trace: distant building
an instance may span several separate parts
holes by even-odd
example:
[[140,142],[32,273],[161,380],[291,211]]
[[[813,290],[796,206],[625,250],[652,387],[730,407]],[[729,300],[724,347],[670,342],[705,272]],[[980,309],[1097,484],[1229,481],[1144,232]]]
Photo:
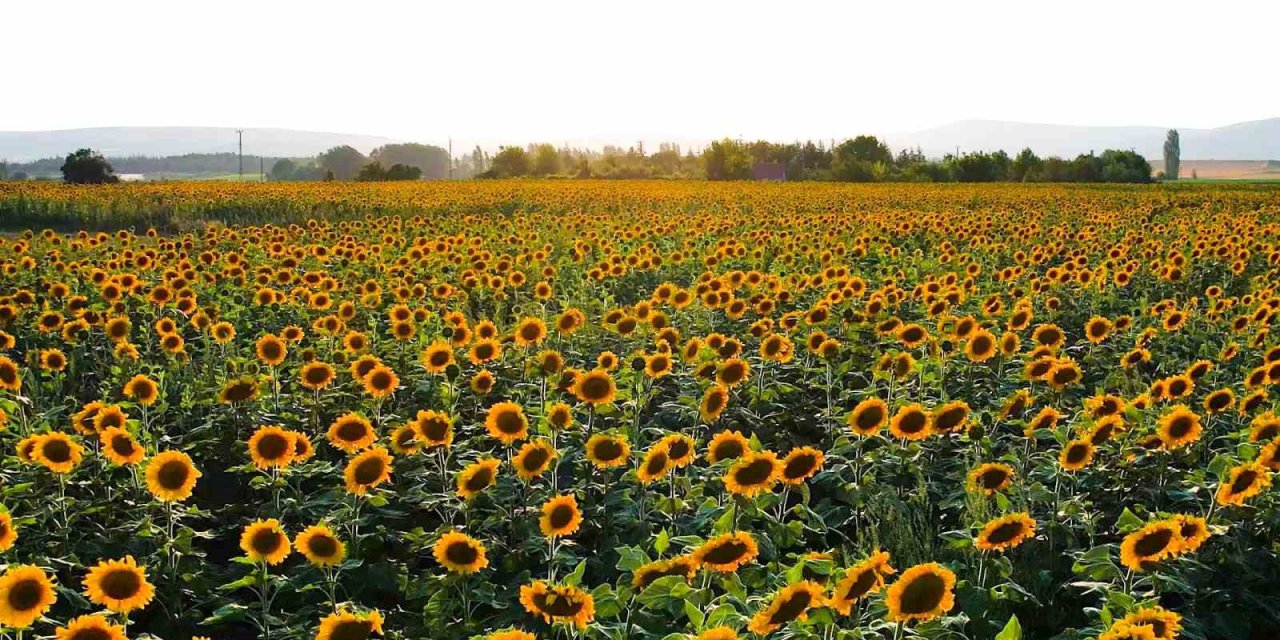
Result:
[[146,175],[139,173],[124,173],[120,174],[116,174],[120,182],[137,182],[146,180]]
[[760,181],[786,181],[786,168],[783,163],[771,162],[755,163],[752,167],[752,179]]

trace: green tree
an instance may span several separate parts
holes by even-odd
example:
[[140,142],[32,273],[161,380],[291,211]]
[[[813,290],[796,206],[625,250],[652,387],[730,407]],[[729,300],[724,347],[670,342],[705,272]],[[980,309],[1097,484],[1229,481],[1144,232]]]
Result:
[[727,138],[720,141],[713,141],[703,153],[703,164],[707,179],[712,180],[741,180],[751,178],[751,158],[746,149],[742,144]]
[[1009,173],[1009,178],[1014,181],[1033,181],[1038,179],[1045,162],[1040,158],[1029,148],[1024,148],[1013,160],[1010,166]]
[[284,157],[273,164],[269,173],[271,181],[284,181],[293,180],[298,168],[297,163],[292,160]]
[[61,170],[65,182],[77,184],[98,184],[118,182],[118,177],[114,175],[114,170],[102,155],[87,148],[82,148],[67,156]]
[[1178,180],[1180,173],[1180,137],[1179,132],[1175,129],[1170,129],[1167,133],[1166,140],[1163,147],[1164,172],[1166,180]]
[[520,177],[530,174],[531,164],[529,156],[522,147],[515,146],[501,147],[498,153],[492,157],[489,169],[483,174],[487,177],[501,178]]
[[323,172],[332,172],[334,178],[338,180],[350,180],[355,178],[368,161],[362,153],[350,146],[345,145],[334,147],[319,156],[318,163]]
[[532,174],[540,176],[545,176],[560,173],[562,167],[560,154],[552,145],[543,143],[535,146],[533,151],[532,170]]
[[835,147],[831,164],[832,177],[838,180],[860,182],[876,181],[888,176],[888,167],[893,163],[893,156],[888,147],[874,136],[860,135],[852,139],[846,140]]
[[384,145],[373,150],[368,159],[379,162],[385,167],[391,167],[398,164],[419,168],[422,176],[428,179],[444,179],[448,177],[449,167],[451,160],[447,150],[437,146],[415,143],[405,143]]

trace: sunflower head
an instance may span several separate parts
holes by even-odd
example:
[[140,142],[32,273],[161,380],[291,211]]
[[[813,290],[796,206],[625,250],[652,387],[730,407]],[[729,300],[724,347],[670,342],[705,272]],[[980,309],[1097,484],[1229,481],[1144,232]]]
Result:
[[440,537],[433,547],[433,554],[437,561],[449,571],[453,573],[468,574],[477,572],[488,566],[485,546],[479,541],[463,533],[455,531],[449,531]]
[[10,565],[0,579],[0,624],[15,629],[24,629],[29,627],[49,610],[57,599],[53,582],[41,568],[31,565]]
[[595,617],[594,599],[591,594],[572,585],[560,585],[548,584],[542,581],[536,581],[531,584],[522,586],[520,590],[520,601],[526,611],[550,624],[554,623],[571,624],[580,629],[585,628]]
[[89,600],[114,612],[127,613],[145,607],[154,597],[154,588],[147,580],[145,567],[139,566],[131,555],[119,560],[103,561],[90,569],[85,579],[85,593]]
[[382,635],[384,619],[378,611],[358,612],[343,608],[322,618],[315,640],[366,640],[374,634]]
[[250,560],[270,565],[275,565],[284,561],[291,551],[290,541],[281,524],[276,518],[264,520],[256,520],[245,527],[240,538],[240,547]]
[[55,629],[54,640],[127,640],[124,627],[113,623],[107,618],[100,614],[81,616],[69,621],[66,625]]
[[323,567],[339,565],[346,558],[346,549],[344,544],[337,536],[330,527],[324,524],[317,524],[308,527],[296,536],[293,546],[306,557],[307,561],[313,565]]
[[197,481],[202,475],[187,454],[179,451],[166,451],[155,455],[148,461],[145,473],[149,491],[159,500],[166,502],[182,501],[187,499],[191,494]]
[[387,449],[381,446],[376,446],[362,452],[351,459],[344,470],[344,478],[347,491],[354,495],[363,495],[374,488],[390,479],[391,468],[393,460]]
[[907,622],[914,620],[923,621],[932,620],[951,610],[954,605],[954,590],[956,579],[952,571],[937,563],[927,563],[910,567],[888,588],[885,599],[889,620]]
[[699,566],[718,573],[727,573],[735,571],[740,567],[751,562],[758,554],[758,546],[751,534],[743,531],[738,531],[719,535],[706,541],[695,550],[693,557]]
[[582,516],[575,497],[571,494],[556,496],[547,501],[542,507],[539,525],[543,535],[549,538],[561,537],[571,535],[577,531],[582,521]]

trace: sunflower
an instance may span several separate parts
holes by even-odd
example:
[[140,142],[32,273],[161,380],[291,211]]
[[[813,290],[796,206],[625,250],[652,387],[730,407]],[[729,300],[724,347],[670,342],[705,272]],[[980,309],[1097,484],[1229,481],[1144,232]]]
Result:
[[517,325],[513,333],[514,340],[518,346],[527,346],[536,345],[542,342],[547,336],[547,328],[545,323],[540,319],[532,317],[528,317],[521,320]]
[[54,473],[59,474],[69,473],[81,463],[83,456],[83,447],[66,434],[54,431],[39,436],[31,453],[32,459]]
[[58,372],[65,370],[67,363],[67,358],[64,352],[58,349],[44,349],[39,352],[39,360],[41,368],[47,371]]
[[124,384],[123,391],[124,395],[137,401],[140,405],[147,406],[153,405],[158,399],[159,395],[159,385],[144,374],[137,374]]
[[330,527],[324,524],[316,524],[308,527],[296,536],[293,544],[296,549],[305,556],[308,562],[317,567],[331,567],[339,564],[346,558],[346,549],[344,544],[337,536]]
[[268,565],[275,565],[281,563],[291,552],[290,542],[279,521],[275,518],[264,520],[256,520],[245,527],[240,538],[239,545],[249,560],[256,562],[262,562]]
[[558,457],[558,452],[545,440],[539,439],[525,443],[514,458],[513,463],[520,478],[527,481],[535,479],[548,469],[553,461]]
[[102,561],[88,571],[84,581],[86,597],[92,602],[114,612],[127,614],[132,611],[145,607],[154,598],[154,588],[147,580],[145,567],[139,566],[131,555],[119,560]]
[[823,605],[824,590],[820,584],[805,580],[785,587],[776,593],[765,608],[757,612],[751,619],[748,625],[748,630],[762,636],[769,634],[796,620],[806,620],[809,610]]
[[709,463],[715,464],[723,460],[733,460],[741,457],[750,451],[750,442],[741,432],[725,430],[718,433],[713,437],[708,445],[706,458]]
[[470,381],[470,388],[476,393],[480,395],[487,395],[492,389],[496,381],[494,375],[485,368],[476,373]]
[[501,463],[497,458],[488,457],[475,461],[458,473],[456,480],[457,494],[466,500],[470,500],[493,484],[496,479],[498,469]]
[[399,385],[400,379],[392,369],[382,364],[378,364],[372,368],[362,380],[364,391],[376,399],[382,399],[392,394]]
[[637,479],[643,484],[649,484],[665,476],[673,468],[667,445],[660,441],[650,447],[636,471]]
[[1052,430],[1057,424],[1062,415],[1058,410],[1053,407],[1043,407],[1036,415],[1026,422],[1023,432],[1025,437],[1030,438],[1034,438],[1037,432]]
[[564,366],[564,358],[558,351],[552,350],[545,350],[538,353],[534,362],[539,373],[543,376],[548,377],[552,377],[560,373]]
[[1211,535],[1207,521],[1204,517],[1179,514],[1170,519],[1179,527],[1179,532],[1183,541],[1180,553],[1196,552]]
[[1202,429],[1199,416],[1193,412],[1185,405],[1178,404],[1159,419],[1157,433],[1167,450],[1175,450],[1199,440]]
[[317,391],[322,390],[330,385],[336,376],[333,367],[326,363],[318,361],[313,361],[304,364],[299,373],[301,384],[305,387]]
[[66,626],[56,627],[54,635],[54,640],[128,640],[123,626],[114,624],[101,614],[92,614],[78,617],[69,621]]
[[975,545],[979,550],[1001,552],[1018,546],[1035,535],[1036,523],[1027,513],[1021,512],[1008,515],[991,520],[985,524],[975,540]]
[[1150,627],[1156,640],[1177,640],[1181,627],[1181,615],[1157,605],[1142,607],[1128,614],[1117,622],[1117,625],[1144,626]]
[[417,453],[421,450],[423,445],[418,436],[416,429],[412,423],[407,423],[399,426],[394,429],[390,437],[390,444],[393,452],[399,455],[409,455]]
[[717,384],[710,387],[704,394],[699,406],[699,414],[702,420],[707,423],[715,422],[721,415],[727,406],[729,401],[728,388]]
[[543,503],[539,525],[543,535],[549,538],[561,537],[571,535],[577,531],[582,521],[582,516],[575,498],[572,494],[556,496]]
[[782,472],[782,466],[774,453],[766,450],[747,454],[731,465],[722,478],[726,490],[735,495],[741,495],[749,498],[768,490],[779,480]]
[[1229,388],[1224,388],[1213,391],[1204,398],[1203,402],[1203,406],[1206,412],[1213,414],[1221,413],[1230,410],[1235,404],[1235,393]]
[[258,381],[251,376],[242,376],[226,382],[219,393],[219,402],[223,404],[232,404],[249,401],[257,398],[259,393]]
[[673,468],[684,468],[693,462],[697,457],[696,442],[692,437],[682,434],[668,434],[659,441],[667,447],[667,454]]
[[910,323],[899,326],[896,330],[896,337],[902,344],[908,348],[914,348],[929,339],[929,333],[920,324]]
[[588,460],[598,468],[605,469],[626,464],[629,458],[631,450],[629,443],[625,436],[605,434],[594,434],[588,440],[585,446],[585,453]]
[[264,334],[256,343],[255,348],[256,354],[259,360],[265,365],[274,367],[283,363],[286,357],[288,352],[286,343],[278,337],[273,334]]
[[1005,489],[1010,483],[1014,476],[1014,470],[1009,465],[1001,463],[984,463],[975,468],[968,474],[967,483],[971,490],[980,491],[986,495],[991,495]]
[[16,392],[21,391],[22,382],[19,367],[13,360],[5,356],[0,356],[0,389]]
[[1065,334],[1057,325],[1051,324],[1041,324],[1033,332],[1033,340],[1039,345],[1055,350],[1061,346],[1065,340]]
[[354,413],[348,413],[339,417],[332,423],[327,432],[327,439],[332,446],[350,454],[360,451],[372,445],[377,439],[377,435],[369,421],[361,415]]
[[726,388],[732,388],[737,386],[750,378],[750,368],[747,362],[739,358],[731,358],[719,366],[716,376],[716,383]]
[[352,458],[348,463],[344,471],[344,478],[347,491],[355,495],[362,495],[386,481],[390,479],[390,472],[393,459],[384,447],[378,446],[369,449]]
[[885,425],[889,415],[888,406],[884,401],[873,397],[862,401],[848,414],[847,423],[855,434],[861,436],[869,436],[877,434]]
[[820,471],[823,466],[825,459],[824,452],[812,447],[804,446],[792,450],[781,462],[781,470],[777,478],[782,482],[789,485],[799,485]]
[[582,402],[593,405],[599,405],[611,403],[616,397],[616,387],[613,379],[606,369],[598,368],[577,377],[570,392]]
[[502,355],[502,348],[501,343],[494,339],[490,338],[482,338],[475,341],[472,345],[468,353],[468,359],[474,365],[480,365],[492,361],[500,359]]
[[1152,564],[1178,553],[1183,543],[1180,528],[1177,524],[1166,521],[1161,521],[1149,524],[1127,535],[1121,543],[1121,563],[1126,567],[1135,571],[1143,571]]
[[436,560],[451,573],[470,574],[485,569],[488,565],[485,547],[482,542],[466,534],[455,531],[449,531],[441,536],[432,549]]
[[453,429],[453,419],[447,414],[431,410],[420,410],[410,424],[416,434],[416,437],[429,447],[447,446],[451,444],[454,436]]
[[315,640],[366,640],[373,634],[383,635],[383,616],[376,610],[372,610],[366,613],[359,613],[343,608],[322,618]]
[[1088,341],[1095,344],[1099,344],[1109,337],[1114,327],[1113,323],[1107,318],[1100,316],[1094,316],[1086,322],[1084,329],[1085,336]]
[[659,352],[645,357],[645,375],[655,379],[663,377],[671,373],[673,367],[673,363],[670,353]]
[[952,571],[937,563],[927,563],[914,566],[906,570],[887,590],[885,600],[889,620],[905,622],[916,620],[924,622],[935,619],[950,610],[954,605],[954,589],[956,578]]
[[1082,373],[1079,367],[1075,362],[1068,358],[1064,358],[1057,361],[1050,369],[1045,378],[1046,382],[1056,391],[1061,391],[1067,387],[1080,381],[1082,377]]
[[[83,435],[91,435],[96,434],[103,430],[96,426],[97,415],[108,405],[98,401],[93,401],[86,404],[71,416],[71,423],[74,430]],[[126,422],[123,412],[117,406],[118,418],[111,420],[111,426],[123,427]]]
[[529,424],[521,406],[512,402],[500,402],[490,407],[486,416],[485,425],[489,435],[507,445],[511,445],[516,442],[527,438]]
[[1226,506],[1234,505],[1243,506],[1246,500],[1257,495],[1272,482],[1271,473],[1267,468],[1256,463],[1240,465],[1231,469],[1227,481],[1221,484],[1215,498],[1219,505]]
[[882,589],[886,582],[886,577],[896,572],[889,564],[889,553],[882,551],[878,551],[845,572],[843,578],[835,585],[832,595],[828,600],[828,605],[841,614],[847,616],[851,614],[853,604]]
[[536,636],[528,632],[521,630],[512,628],[491,633],[485,636],[483,640],[537,640]]
[[995,336],[985,329],[981,329],[972,333],[966,344],[965,352],[968,359],[974,362],[982,362],[987,360],[994,356],[997,352],[997,344]]
[[40,568],[32,565],[9,565],[5,572],[0,578],[0,625],[14,629],[24,629],[29,627],[38,619],[45,614],[56,601],[57,597],[52,579]]
[[260,426],[249,439],[247,443],[250,456],[258,469],[264,469],[288,466],[293,460],[296,449],[294,433],[275,426]]
[[436,374],[444,373],[448,367],[455,364],[454,354],[452,345],[442,340],[435,340],[422,351],[420,358],[423,366],[429,373]]
[[681,576],[687,581],[692,580],[699,567],[697,560],[691,555],[682,555],[668,559],[653,561],[635,569],[633,575],[632,586],[641,591],[660,578],[671,576]]
[[595,617],[594,599],[590,594],[572,585],[549,585],[541,580],[531,584],[522,586],[520,590],[520,602],[529,613],[542,619],[549,624],[556,623],[572,624],[583,630]]
[[561,402],[553,404],[547,408],[546,417],[548,427],[553,431],[561,431],[572,427],[574,423],[572,408],[567,404]]
[[913,441],[927,438],[931,431],[931,416],[919,403],[913,403],[899,408],[890,422],[889,431],[894,438]]
[[18,536],[18,531],[9,512],[6,510],[0,512],[0,552],[7,551],[13,547],[17,540]]
[[720,535],[705,541],[694,551],[693,558],[700,567],[719,573],[730,573],[755,559],[760,551],[750,532],[738,531]]
[[1059,464],[1064,470],[1074,472],[1082,469],[1089,465],[1093,458],[1095,447],[1089,440],[1073,440],[1063,447],[1059,456]]
[[931,418],[933,429],[938,432],[945,433],[959,431],[966,426],[970,412],[970,406],[963,400],[955,400],[934,408]]

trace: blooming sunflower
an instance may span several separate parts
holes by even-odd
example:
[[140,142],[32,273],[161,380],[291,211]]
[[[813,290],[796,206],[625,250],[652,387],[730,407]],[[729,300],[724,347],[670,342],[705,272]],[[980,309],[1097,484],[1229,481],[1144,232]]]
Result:
[[750,451],[750,442],[741,432],[725,430],[714,435],[708,445],[706,458],[709,463],[715,464],[723,460],[736,460]]
[[347,413],[337,418],[327,430],[327,439],[332,446],[348,453],[355,453],[372,445],[377,440],[377,435],[369,421],[361,415],[354,413]]
[[257,398],[259,393],[258,380],[251,376],[241,376],[241,377],[229,380],[223,385],[218,397],[221,404],[233,404],[250,401]]
[[259,360],[265,365],[274,367],[282,364],[287,356],[288,350],[285,342],[273,334],[268,333],[264,335],[256,342],[255,349],[256,354]]
[[537,439],[524,444],[514,458],[513,463],[520,478],[527,481],[535,479],[548,469],[553,461],[558,457],[558,452],[549,442],[543,439]]
[[6,509],[0,512],[0,552],[6,551],[12,548],[16,542],[18,537],[18,530],[14,523],[11,515]]
[[799,485],[820,471],[825,461],[825,456],[823,452],[813,447],[805,446],[791,450],[781,462],[781,470],[777,478],[782,482],[791,485]]
[[383,616],[376,610],[372,610],[366,613],[360,613],[343,608],[322,618],[315,640],[366,640],[373,634],[383,635]]
[[810,609],[822,606],[824,590],[820,584],[806,580],[785,587],[776,593],[765,608],[757,612],[751,619],[748,625],[748,630],[762,636],[769,634],[796,620],[805,620]]
[[968,474],[967,483],[971,490],[980,491],[986,495],[991,495],[1006,488],[1014,478],[1014,470],[1009,465],[1001,463],[984,463],[975,468]]
[[1121,543],[1121,563],[1128,568],[1137,571],[1144,571],[1153,564],[1178,553],[1183,543],[1179,526],[1166,520],[1149,524],[1127,535]]
[[598,468],[603,469],[619,466],[626,464],[629,458],[631,450],[629,443],[625,436],[606,434],[594,434],[588,440],[585,447],[587,459]]
[[931,415],[925,411],[923,406],[917,403],[901,406],[890,421],[889,430],[894,438],[913,441],[927,438],[931,431]]
[[558,623],[571,624],[583,630],[595,617],[594,599],[591,594],[573,585],[549,585],[541,580],[528,585],[520,586],[520,601],[528,613],[541,618],[548,624]]
[[702,398],[699,407],[699,414],[702,420],[708,424],[716,421],[721,415],[728,405],[729,397],[728,390],[726,387],[716,384],[707,389]]
[[848,414],[847,423],[855,434],[863,437],[874,435],[884,427],[889,416],[889,410],[887,405],[882,399],[872,397],[862,401]]
[[1159,419],[1157,433],[1166,449],[1175,450],[1199,440],[1202,429],[1199,416],[1190,410],[1186,405],[1178,404]]
[[322,390],[330,385],[336,376],[333,367],[326,363],[318,361],[307,362],[300,370],[299,373],[301,384],[305,387],[317,391]]
[[666,443],[659,441],[650,447],[636,471],[637,479],[643,484],[649,484],[665,476],[672,468],[671,458]]
[[1021,512],[1008,515],[991,520],[985,524],[975,540],[975,545],[979,550],[1001,552],[1018,546],[1035,535],[1036,523],[1027,513]]
[[420,358],[423,366],[429,373],[436,374],[444,373],[450,366],[455,364],[453,346],[442,340],[435,340],[422,351]]
[[0,624],[13,629],[25,629],[46,613],[55,602],[57,597],[52,580],[41,568],[31,565],[9,565],[4,574],[0,576]]
[[1094,455],[1095,447],[1089,440],[1073,440],[1063,447],[1059,456],[1059,464],[1064,470],[1072,472],[1081,470],[1090,464]]
[[488,565],[485,547],[483,543],[468,535],[455,531],[449,531],[442,535],[433,547],[433,553],[436,560],[451,573],[470,574],[485,569]]
[[136,464],[142,461],[145,455],[144,449],[132,436],[128,431],[119,427],[110,427],[102,432],[99,437],[102,447],[102,452],[113,464],[123,466]]
[[885,600],[889,620],[907,622],[914,620],[925,622],[936,618],[951,610],[954,605],[954,588],[956,580],[955,574],[947,568],[937,563],[927,563],[914,566],[906,570],[902,574],[887,590]]
[[453,440],[453,419],[447,414],[432,410],[419,410],[411,424],[418,437],[427,447],[449,446]]
[[258,469],[264,469],[288,466],[293,460],[296,449],[295,440],[296,436],[293,432],[274,426],[260,426],[248,440],[247,445],[250,456]]
[[725,626],[720,626],[709,628],[702,631],[694,640],[739,640],[739,636],[732,628]]
[[1150,627],[1154,636],[1155,640],[1177,640],[1182,627],[1180,615],[1157,605],[1141,607],[1118,620],[1116,625],[1145,626]]
[[964,428],[967,423],[970,412],[970,406],[963,400],[954,400],[934,408],[931,417],[932,426],[935,431],[942,433],[956,432]]
[[395,372],[389,367],[379,364],[371,369],[362,381],[365,392],[375,399],[382,399],[393,394],[401,381]]
[[497,458],[488,457],[475,461],[458,473],[456,480],[457,494],[466,500],[470,500],[493,484],[496,479],[498,469],[501,463]]
[[1226,506],[1243,506],[1248,499],[1257,495],[1272,482],[1271,473],[1267,468],[1255,462],[1234,467],[1229,473],[1228,480],[1220,485],[1216,498],[1219,505]]
[[550,405],[547,410],[546,415],[547,424],[550,429],[554,431],[561,431],[572,427],[574,423],[574,419],[572,409],[568,404],[561,402]]
[[31,453],[32,459],[54,473],[59,474],[69,473],[80,464],[83,458],[83,447],[66,434],[54,431],[39,436]]
[[889,552],[879,551],[847,570],[841,580],[835,585],[832,595],[828,600],[828,604],[842,615],[847,616],[851,614],[853,604],[882,589],[886,582],[886,576],[896,573],[894,569],[889,563]]
[[768,490],[778,481],[782,471],[782,466],[774,453],[766,450],[745,455],[729,467],[722,479],[726,490],[733,494],[751,497]]
[[616,386],[612,377],[606,369],[598,368],[579,375],[574,382],[571,392],[579,401],[593,405],[601,405],[613,402],[616,397]]
[[69,621],[65,626],[56,627],[54,635],[55,640],[128,640],[123,626],[114,624],[101,614],[92,614],[78,617]]
[[527,438],[529,423],[521,405],[511,402],[499,402],[490,407],[486,415],[485,426],[490,436],[507,445]]
[[392,457],[384,447],[378,446],[369,449],[352,458],[348,463],[344,471],[344,478],[347,491],[355,495],[362,495],[386,481],[390,479]]
[[336,566],[342,562],[346,556],[345,544],[340,540],[330,527],[324,524],[316,524],[308,527],[296,536],[293,545],[312,565],[320,567]]
[[754,560],[758,554],[758,546],[749,532],[739,531],[719,535],[704,542],[693,552],[693,558],[699,566],[718,573],[729,573]]
[[125,396],[133,399],[141,405],[146,406],[152,405],[159,399],[159,385],[153,380],[143,374],[136,374],[129,380],[125,384],[122,391]]
[[102,561],[88,571],[84,581],[86,595],[90,601],[111,611],[125,614],[144,607],[154,598],[154,588],[147,580],[145,567],[138,565],[132,556],[127,556],[123,559]]
[[660,578],[671,576],[681,576],[687,581],[692,579],[700,566],[692,555],[681,555],[672,558],[653,561],[635,569],[633,576],[632,584],[637,590],[642,590]]
[[539,525],[543,535],[549,538],[561,537],[571,535],[577,531],[583,519],[574,495],[570,494],[556,496],[543,503]]
[[273,518],[265,520],[256,520],[245,527],[240,538],[239,545],[249,559],[255,562],[261,562],[271,566],[281,563],[289,555],[291,548],[290,542],[279,520]]
[[180,502],[186,500],[191,494],[198,479],[203,475],[185,452],[173,451],[166,451],[157,454],[148,461],[145,472],[148,489],[157,499],[166,502]]

